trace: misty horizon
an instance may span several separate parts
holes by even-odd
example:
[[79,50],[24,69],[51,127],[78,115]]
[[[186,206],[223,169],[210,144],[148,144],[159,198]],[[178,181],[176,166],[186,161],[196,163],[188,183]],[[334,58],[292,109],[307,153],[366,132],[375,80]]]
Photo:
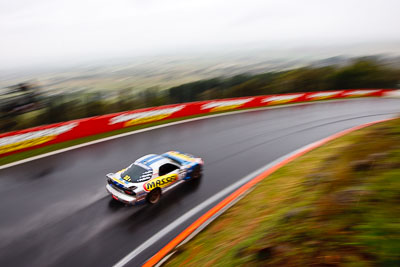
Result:
[[153,57],[170,57],[174,58],[200,56],[228,56],[235,53],[244,54],[260,52],[263,57],[311,57],[320,58],[341,55],[350,56],[378,54],[400,55],[400,33],[398,27],[400,20],[397,15],[400,5],[399,1],[367,1],[353,0],[330,3],[313,0],[299,2],[293,1],[261,1],[257,0],[239,1],[199,1],[193,0],[143,1],[56,1],[45,0],[35,1],[17,0],[12,2],[4,1],[0,2],[1,25],[0,31],[3,41],[0,48],[0,69],[18,69],[85,64],[96,62],[145,59]]

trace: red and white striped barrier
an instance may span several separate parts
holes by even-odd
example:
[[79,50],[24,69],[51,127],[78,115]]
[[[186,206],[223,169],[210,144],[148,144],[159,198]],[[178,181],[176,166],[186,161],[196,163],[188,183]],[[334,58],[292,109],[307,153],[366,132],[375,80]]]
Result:
[[344,90],[317,92],[299,93],[284,94],[257,96],[194,102],[162,106],[135,110],[82,119],[32,128],[0,134],[0,157],[49,145],[116,130],[128,127],[152,122],[222,111],[259,107],[319,100],[326,99],[336,99],[356,97],[367,97],[374,96],[379,97],[394,91],[386,89],[368,89],[358,90]]

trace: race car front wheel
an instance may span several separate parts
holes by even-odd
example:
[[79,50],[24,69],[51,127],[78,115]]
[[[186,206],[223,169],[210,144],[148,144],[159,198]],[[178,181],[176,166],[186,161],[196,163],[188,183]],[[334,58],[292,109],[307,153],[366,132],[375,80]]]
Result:
[[159,200],[161,196],[161,189],[159,188],[157,188],[153,190],[147,195],[147,202],[149,202],[151,204],[156,204]]

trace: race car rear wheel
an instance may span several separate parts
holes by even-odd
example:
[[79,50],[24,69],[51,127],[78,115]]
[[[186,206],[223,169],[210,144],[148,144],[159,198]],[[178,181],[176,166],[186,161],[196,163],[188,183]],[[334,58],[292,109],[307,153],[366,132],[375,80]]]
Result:
[[195,167],[192,173],[192,179],[198,179],[202,177],[202,170],[201,165],[200,167],[199,165]]
[[161,189],[159,188],[157,188],[153,190],[148,194],[146,199],[148,203],[152,204],[156,204],[159,200],[161,197]]

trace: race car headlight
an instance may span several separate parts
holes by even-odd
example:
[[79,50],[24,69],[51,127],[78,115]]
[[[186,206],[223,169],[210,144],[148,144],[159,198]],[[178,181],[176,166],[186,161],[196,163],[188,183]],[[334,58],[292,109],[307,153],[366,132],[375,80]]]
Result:
[[132,186],[128,188],[133,191],[134,190],[138,188],[136,186]]

